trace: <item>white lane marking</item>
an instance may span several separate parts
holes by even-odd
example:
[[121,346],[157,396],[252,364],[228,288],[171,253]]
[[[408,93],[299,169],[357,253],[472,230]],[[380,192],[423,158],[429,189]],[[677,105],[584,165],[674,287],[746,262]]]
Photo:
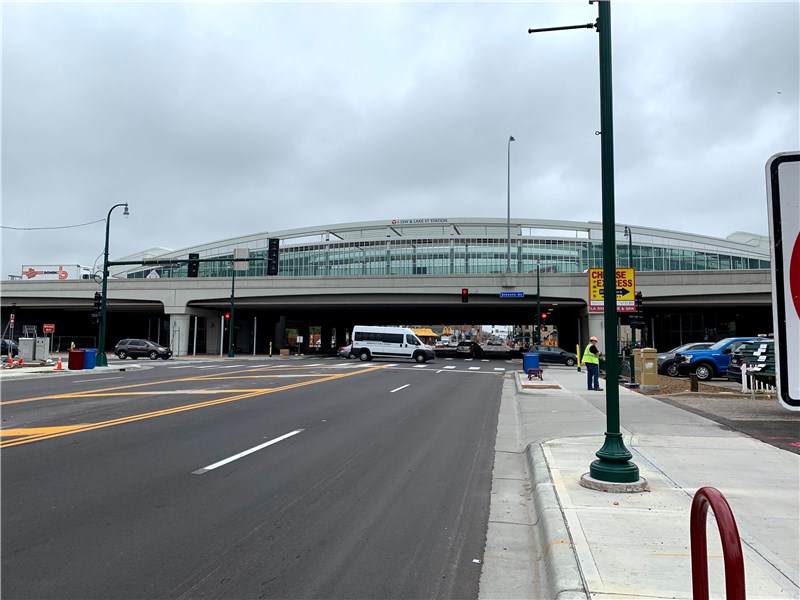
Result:
[[453,360],[455,359],[451,357],[447,357],[447,358],[444,359],[446,360]]
[[482,362],[489,362],[489,359],[481,359]]
[[468,370],[480,370],[480,367],[469,367]]
[[494,368],[494,371],[505,371],[505,368],[496,368],[498,367]]
[[115,377],[95,378],[87,380],[80,380],[72,382],[74,383],[79,383],[88,382],[101,381],[115,379],[119,379],[123,377],[121,376],[117,376]]
[[465,362],[470,362],[474,359],[471,358],[467,358],[466,360],[465,358]]
[[298,429],[252,448],[208,466],[207,466],[191,473],[200,475],[241,458],[257,451],[300,433],[305,429]]
[[195,365],[183,365],[179,366],[171,366],[167,368],[173,369],[177,369],[194,368],[197,366]]
[[410,384],[406,384],[402,386],[390,391],[390,393],[394,393],[410,386]]
[[429,365],[415,365],[415,368],[425,368]]
[[388,364],[387,367],[395,367],[399,365],[396,364]]
[[453,366],[445,366],[444,369],[451,370],[451,369],[455,369],[457,367]]
[[199,366],[195,368],[200,369],[205,369],[214,368],[218,368],[218,366],[216,365],[208,365],[206,366]]

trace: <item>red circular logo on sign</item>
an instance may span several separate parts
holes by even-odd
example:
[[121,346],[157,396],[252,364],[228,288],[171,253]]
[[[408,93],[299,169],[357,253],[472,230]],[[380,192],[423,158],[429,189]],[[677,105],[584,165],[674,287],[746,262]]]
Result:
[[795,241],[790,259],[789,272],[789,284],[790,292],[793,302],[795,311],[800,317],[800,234],[799,234]]

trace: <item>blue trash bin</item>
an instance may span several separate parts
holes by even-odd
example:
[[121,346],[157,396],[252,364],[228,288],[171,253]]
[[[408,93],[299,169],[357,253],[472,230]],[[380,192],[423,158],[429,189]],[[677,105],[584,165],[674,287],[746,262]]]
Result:
[[523,353],[523,370],[526,374],[529,369],[540,369],[539,360],[539,353]]
[[84,362],[83,369],[94,369],[96,365],[96,359],[97,349],[91,348],[89,349],[84,349]]

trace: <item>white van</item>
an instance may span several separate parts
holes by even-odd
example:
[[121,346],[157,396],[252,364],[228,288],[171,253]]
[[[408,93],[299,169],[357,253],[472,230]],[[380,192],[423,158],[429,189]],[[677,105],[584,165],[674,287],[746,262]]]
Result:
[[417,362],[422,363],[435,358],[435,352],[431,347],[421,342],[412,329],[397,327],[371,326],[357,326],[352,329],[352,355],[357,356],[362,361],[368,361],[376,357],[396,359],[403,358],[413,359]]

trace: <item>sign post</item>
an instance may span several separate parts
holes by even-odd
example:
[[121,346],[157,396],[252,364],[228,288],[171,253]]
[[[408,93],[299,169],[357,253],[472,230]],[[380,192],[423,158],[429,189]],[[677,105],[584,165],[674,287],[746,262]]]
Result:
[[800,361],[800,152],[776,154],[769,159],[766,165],[767,195],[770,222],[773,322],[777,357],[776,368],[778,395],[781,404],[789,410],[800,411],[800,371],[796,368]]

